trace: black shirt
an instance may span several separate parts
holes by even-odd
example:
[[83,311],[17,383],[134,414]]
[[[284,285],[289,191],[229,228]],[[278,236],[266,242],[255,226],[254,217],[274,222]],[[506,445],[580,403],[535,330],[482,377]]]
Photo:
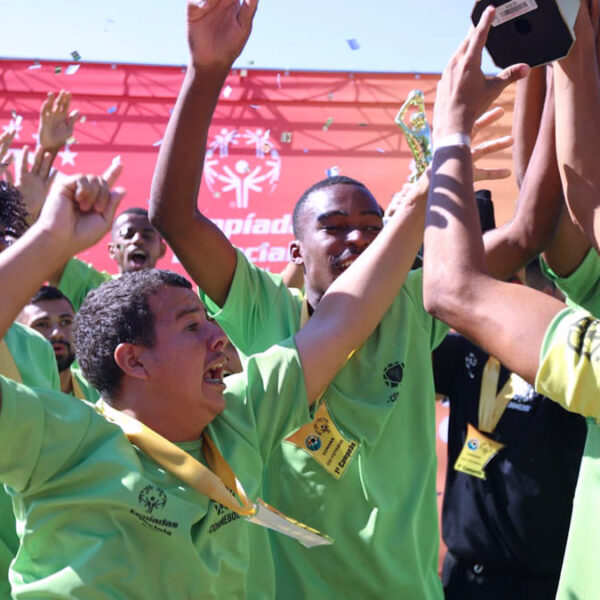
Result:
[[[570,520],[573,497],[586,435],[585,419],[568,411],[536,392],[533,387],[524,382],[508,405],[492,434],[485,434],[506,446],[487,464],[485,480],[456,471],[454,465],[465,443],[467,422],[478,428],[478,411],[482,372],[489,355],[458,334],[449,334],[434,353],[434,368],[436,392],[449,397],[448,465],[442,517],[442,535],[448,548],[459,560],[492,568],[531,575],[551,575],[560,571]],[[511,374],[502,366],[498,386],[498,392]]]

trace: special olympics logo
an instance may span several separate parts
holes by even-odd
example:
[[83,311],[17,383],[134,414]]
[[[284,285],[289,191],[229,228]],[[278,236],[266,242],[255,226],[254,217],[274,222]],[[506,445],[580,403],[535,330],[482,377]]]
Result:
[[305,440],[305,445],[310,451],[315,452],[320,449],[321,445],[321,438],[317,435],[308,435]]
[[147,513],[151,514],[155,509],[164,507],[167,501],[167,496],[163,490],[155,486],[149,484],[142,489],[138,497],[138,501]]
[[[224,193],[233,191],[235,195],[235,208],[247,208],[250,192],[263,192],[264,186],[270,186],[269,192],[272,193],[276,187],[281,173],[281,158],[279,152],[274,147],[270,137],[270,130],[257,129],[253,130],[246,129],[244,133],[224,128],[209,142],[204,167],[204,172],[208,188],[217,197]],[[229,155],[230,146],[239,146],[242,141],[247,146],[254,146],[255,156],[250,159],[235,159]]]
[[476,451],[479,447],[479,442],[477,439],[474,438],[469,440],[468,441],[467,445],[470,451]]

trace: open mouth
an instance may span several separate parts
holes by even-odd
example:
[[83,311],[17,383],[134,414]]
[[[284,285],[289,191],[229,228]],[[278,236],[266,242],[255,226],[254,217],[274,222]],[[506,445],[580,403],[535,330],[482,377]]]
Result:
[[53,345],[52,346],[55,354],[60,354],[60,355],[68,353],[70,347],[66,344],[61,342],[55,342],[51,344]]
[[148,257],[147,253],[141,249],[136,249],[131,252],[128,257],[129,261],[136,267],[141,267],[145,265]]
[[204,375],[204,382],[213,385],[222,385],[224,376],[224,363],[219,363],[206,371]]

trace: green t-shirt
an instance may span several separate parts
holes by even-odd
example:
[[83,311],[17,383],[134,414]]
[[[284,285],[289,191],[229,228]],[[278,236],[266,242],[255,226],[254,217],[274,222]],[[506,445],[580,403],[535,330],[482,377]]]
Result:
[[[413,271],[377,329],[340,371],[322,398],[335,424],[348,440],[361,442],[344,475],[336,481],[307,452],[285,441],[270,458],[264,478],[268,502],[334,537],[334,546],[306,549],[272,537],[279,598],[383,598],[440,599],[443,595],[437,572],[439,538],[436,501],[435,404],[431,352],[444,338],[448,327],[428,316],[422,305],[422,271]],[[252,266],[239,251],[237,265],[228,299],[221,310],[205,298],[208,307],[236,345],[247,355],[297,332],[300,322],[301,299],[286,288],[280,278]]]
[[[558,600],[583,600],[594,597],[600,585],[600,576],[596,573],[600,552],[595,544],[590,544],[590,540],[598,539],[594,532],[600,533],[600,520],[597,516],[597,503],[600,492],[600,426],[595,418],[587,418],[588,431],[575,496],[569,534],[557,596]],[[545,337],[536,384],[548,389],[547,395],[587,416],[596,415],[595,401],[598,397],[598,389],[593,387],[588,377],[593,374],[588,361],[568,349],[570,313],[564,311],[558,315],[548,330]],[[568,277],[559,277],[541,260],[544,272],[566,296],[567,304],[575,308],[582,307],[600,319],[600,258],[595,250],[591,248],[577,269]],[[593,347],[596,328],[592,327],[588,333],[588,343]],[[582,323],[592,323],[586,315],[575,316]],[[570,332],[583,339],[578,328],[572,323],[574,329]],[[551,353],[550,348],[560,349]]]
[[584,308],[591,313],[600,318],[600,258],[594,248],[591,248],[575,271],[570,275],[566,277],[560,277],[540,258],[541,267],[546,277],[553,281],[566,297],[566,305]]
[[595,597],[600,586],[600,546],[597,542],[600,538],[600,517],[598,513],[598,503],[600,496],[600,428],[597,420],[600,416],[600,348],[597,343],[600,338],[600,322],[584,310],[567,308],[557,315],[546,332],[541,351],[540,365],[536,378],[536,390],[558,402],[565,407],[588,417],[588,432],[573,503],[573,510],[557,596],[557,600],[587,600]]
[[[4,338],[23,381],[27,385],[49,389],[60,390],[60,381],[53,349],[44,337],[32,329],[18,323],[13,323],[7,332]],[[15,522],[11,499],[2,486],[0,490],[0,600],[10,600],[10,590],[8,582],[8,567],[18,548],[18,538],[16,533]]]
[[98,401],[100,397],[100,394],[97,389],[90,384],[84,376],[79,366],[74,362],[71,366],[72,379],[77,383],[83,395],[85,400],[94,403]]
[[[47,597],[98,599],[153,598],[180,600],[187,599],[274,598],[274,573],[267,532],[207,498],[160,467],[157,463],[131,445],[118,427],[106,421],[85,401],[73,402],[72,396],[30,389],[0,377],[2,404],[0,415],[0,437],[6,450],[0,453],[0,476],[14,497],[21,546],[10,572],[14,598]],[[246,373],[228,378],[227,408],[208,428],[208,432],[252,499],[261,495],[263,463],[275,444],[309,418],[302,368],[292,339],[248,361]],[[203,460],[201,441],[180,444],[187,452]]]
[[75,312],[78,312],[88,293],[92,290],[98,287],[104,282],[111,279],[114,276],[106,272],[98,272],[92,265],[75,258],[71,258],[68,262],[63,272],[58,287],[70,300],[73,305]]

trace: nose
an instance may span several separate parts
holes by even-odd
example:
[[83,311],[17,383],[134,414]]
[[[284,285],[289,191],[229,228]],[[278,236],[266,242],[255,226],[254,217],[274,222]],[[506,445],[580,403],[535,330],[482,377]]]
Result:
[[218,324],[214,322],[210,322],[209,325],[211,326],[210,337],[210,346],[211,350],[220,351],[224,351],[226,346],[229,341],[227,336],[222,328]]
[[364,248],[369,245],[372,240],[372,238],[367,231],[357,228],[353,228],[348,231],[346,238],[347,243],[357,247]]

